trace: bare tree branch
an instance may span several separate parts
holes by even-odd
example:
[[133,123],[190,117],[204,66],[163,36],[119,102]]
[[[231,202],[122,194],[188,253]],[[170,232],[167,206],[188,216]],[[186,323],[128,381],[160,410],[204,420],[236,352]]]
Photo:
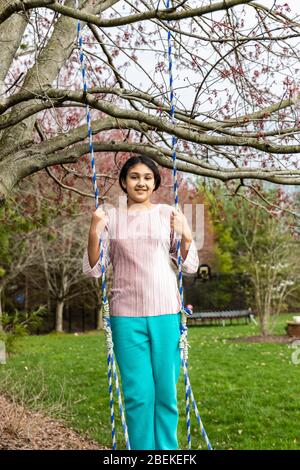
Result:
[[45,7],[69,17],[79,19],[84,22],[93,24],[100,27],[109,27],[125,25],[155,18],[162,20],[177,20],[189,18],[196,16],[200,16],[225,9],[231,8],[238,5],[251,3],[253,0],[223,0],[219,2],[215,2],[203,7],[195,8],[177,12],[178,11],[158,10],[147,11],[139,14],[131,15],[114,19],[103,19],[91,14],[86,13],[60,4],[51,0],[29,0],[31,1],[23,0],[23,2],[17,0],[11,5],[4,9],[0,16],[0,23],[9,17],[12,13],[25,9],[26,10],[39,7]]

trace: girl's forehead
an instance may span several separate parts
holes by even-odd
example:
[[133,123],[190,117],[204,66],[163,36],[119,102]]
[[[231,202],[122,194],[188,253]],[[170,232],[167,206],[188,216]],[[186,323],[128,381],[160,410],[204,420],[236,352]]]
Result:
[[129,169],[128,173],[132,173],[147,174],[153,174],[152,170],[145,165],[143,164],[137,164],[135,165]]

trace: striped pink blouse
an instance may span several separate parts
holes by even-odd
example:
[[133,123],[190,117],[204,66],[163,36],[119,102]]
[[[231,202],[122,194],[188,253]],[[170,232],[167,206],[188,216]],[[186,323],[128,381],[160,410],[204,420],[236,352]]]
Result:
[[[154,208],[143,210],[129,211],[119,208],[112,208],[107,211],[108,221],[103,233],[104,261],[106,268],[111,261],[113,269],[113,283],[110,293],[110,316],[138,317],[179,313],[181,307],[181,302],[177,279],[178,275],[172,266],[172,262],[177,266],[177,251],[176,247],[178,236],[170,226],[170,218],[173,207],[166,204],[156,204]],[[182,273],[197,273],[199,259],[195,243],[193,240],[186,257],[182,262]],[[88,257],[88,252],[86,247],[83,258],[83,274],[92,277],[101,277],[101,266],[99,260],[92,269]]]

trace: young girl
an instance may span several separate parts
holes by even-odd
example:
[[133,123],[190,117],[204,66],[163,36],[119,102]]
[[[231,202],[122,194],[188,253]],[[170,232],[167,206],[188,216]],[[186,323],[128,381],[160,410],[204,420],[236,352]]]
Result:
[[177,432],[178,416],[176,387],[180,372],[180,353],[179,349],[181,309],[181,299],[177,284],[177,275],[172,266],[172,262],[177,265],[177,238],[181,239],[182,272],[196,273],[199,263],[197,251],[189,226],[183,213],[166,204],[152,204],[150,200],[152,193],[158,189],[161,179],[157,165],[147,156],[136,156],[128,159],[120,171],[119,182],[122,189],[127,195],[127,208],[109,209],[106,214],[100,207],[93,212],[89,233],[88,245],[83,258],[83,272],[88,276],[101,277],[99,239],[103,232],[104,259],[105,267],[111,260],[113,268],[113,285],[111,291],[110,307],[111,325],[115,356],[120,370],[125,406],[125,413],[131,450],[178,450]]

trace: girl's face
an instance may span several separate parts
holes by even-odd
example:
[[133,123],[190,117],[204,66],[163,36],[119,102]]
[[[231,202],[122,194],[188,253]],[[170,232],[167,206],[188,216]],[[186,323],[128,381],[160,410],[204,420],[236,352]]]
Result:
[[153,192],[155,185],[154,173],[152,171],[149,167],[142,163],[138,163],[130,168],[126,176],[126,181],[123,183],[127,191],[128,197],[128,202],[137,203],[144,203],[149,201],[150,197]]

